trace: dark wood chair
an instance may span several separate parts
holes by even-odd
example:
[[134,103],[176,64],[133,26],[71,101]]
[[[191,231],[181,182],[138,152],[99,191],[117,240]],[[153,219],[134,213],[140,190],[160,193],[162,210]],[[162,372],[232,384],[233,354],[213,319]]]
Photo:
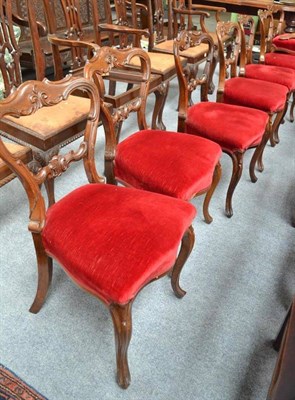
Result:
[[[99,28],[100,18],[99,11],[96,6],[95,0],[89,0],[92,6],[93,34],[93,38],[89,38],[84,32],[78,5],[78,1],[60,0],[62,3],[62,11],[64,14],[66,22],[66,31],[62,34],[58,31],[54,8],[51,2],[44,1],[44,6],[49,34],[48,38],[51,43],[55,69],[55,75],[58,80],[63,76],[62,60],[61,51],[64,47],[71,48],[71,67],[70,71],[76,75],[83,75],[83,67],[88,58],[88,53],[89,47],[78,46],[75,44],[75,40],[101,45],[103,42],[103,37],[107,36],[109,44],[117,44],[119,33],[124,31],[129,28],[118,26],[115,32],[100,32]],[[134,72],[134,68],[129,67],[131,72],[125,71],[123,76],[117,71],[113,71],[112,75],[107,78],[105,84],[108,88],[107,100],[110,106],[114,109],[118,109],[135,97],[138,89],[132,88]],[[158,74],[152,74],[149,88],[151,92],[156,92],[157,101],[155,105],[152,122],[152,126],[157,127],[157,120],[160,106],[165,100],[166,96],[165,91],[162,91],[162,76]],[[125,89],[116,90],[116,85],[119,81],[130,84],[126,91]],[[112,11],[110,2],[105,1],[105,15],[111,15]],[[114,27],[110,18],[104,26]],[[68,13],[70,9],[71,11],[74,3],[76,5],[75,12]],[[119,136],[121,127],[119,124],[116,129]]]
[[294,400],[295,396],[295,382],[294,378],[295,364],[295,299],[294,297],[293,302],[288,311],[278,335],[274,343],[274,348],[279,352],[267,398],[267,400]]
[[219,49],[220,69],[217,96],[217,101],[232,104],[254,108],[268,113],[271,121],[271,143],[274,147],[278,134],[278,130],[288,107],[288,102],[289,88],[280,84],[251,78],[247,78],[239,76],[245,67],[246,53],[246,48],[243,39],[242,31],[238,23],[234,22],[218,22],[217,27],[217,32],[219,43]]
[[[295,71],[295,52],[292,52],[290,49],[278,47],[273,43],[273,39],[275,35],[274,30],[274,18],[273,14],[278,10],[277,7],[266,10],[259,10],[258,14],[260,22],[260,35],[261,39],[260,44],[260,56],[259,60],[261,64],[280,67],[289,68]],[[291,103],[290,112],[290,121],[294,123],[295,95],[293,91],[293,99]],[[285,43],[285,41],[278,39],[276,43]],[[295,42],[293,38],[291,43]],[[278,137],[275,138],[278,140]]]
[[[206,193],[203,208],[206,223],[212,223],[212,218],[209,212],[209,203],[221,176],[221,170],[219,161],[221,154],[221,147],[213,142],[205,139],[175,132],[148,129],[145,117],[145,109],[150,71],[150,61],[147,54],[142,49],[124,50],[119,50],[112,48],[102,47],[94,58],[89,61],[85,67],[84,72],[86,77],[95,81],[101,94],[101,113],[106,136],[105,173],[108,182],[115,184],[119,182],[126,186],[162,194],[188,201],[197,196]],[[115,113],[110,113],[104,100],[104,84],[103,77],[114,68],[122,69],[127,68],[135,57],[139,58],[142,68],[142,78],[139,97],[125,107]],[[127,119],[131,112],[136,112],[140,130],[131,134],[125,139],[117,143],[115,132],[115,126],[118,121]],[[114,60],[110,64],[108,60]]]
[[[249,61],[253,46],[255,32],[254,31],[254,19],[250,16],[242,15],[238,17],[242,35],[243,44],[247,49],[246,59],[241,60],[240,67],[240,76],[244,77],[272,82],[280,84],[288,88],[288,99],[293,96],[293,105],[291,105],[291,112],[294,108],[295,96],[295,69],[294,69],[272,65],[255,64]],[[280,141],[277,135],[275,138],[271,138],[274,145]],[[246,36],[244,26],[248,27],[247,35]],[[291,113],[291,122],[292,120],[292,111]]]
[[[175,59],[180,90],[179,98],[178,131],[186,133],[211,140],[219,144],[224,152],[231,157],[233,166],[231,180],[229,184],[226,196],[225,209],[225,213],[230,218],[233,214],[232,199],[234,191],[240,179],[243,168],[243,157],[245,152],[249,149],[255,148],[250,164],[250,174],[252,182],[256,182],[255,167],[258,159],[263,151],[270,134],[269,118],[268,114],[262,111],[234,104],[218,103],[208,101],[208,89],[210,81],[210,76],[214,54],[214,44],[212,39],[208,34],[195,31],[184,31],[179,34],[175,42]],[[208,48],[206,62],[195,78],[191,78],[183,69],[179,61],[181,53],[188,48],[200,45],[206,44]],[[193,91],[201,86],[201,97],[202,101],[192,106],[188,106],[188,99]],[[221,56],[220,61],[222,68],[224,61]]]
[[[153,19],[150,18],[149,29],[152,33],[149,37],[149,51],[164,53],[169,54],[173,54],[173,43],[179,32],[184,29],[191,30],[200,30],[211,35],[214,41],[216,52],[212,67],[212,77],[218,61],[217,42],[216,32],[209,32],[206,23],[206,19],[210,16],[209,12],[213,12],[217,21],[219,21],[221,13],[226,11],[224,7],[204,6],[193,4],[191,0],[187,2],[183,0],[168,0],[167,9],[168,21],[166,26],[164,16],[165,14],[163,0],[154,0],[153,5]],[[189,71],[193,77],[199,64],[206,58],[206,45],[189,49],[180,55],[187,60]],[[214,90],[214,85],[211,80],[210,89],[211,94]]]
[[[14,15],[14,22],[20,26],[22,30],[20,41],[21,57],[20,59],[22,67],[35,70],[37,79],[44,79],[38,75],[36,68],[39,64],[35,59],[34,44],[35,37],[31,35],[28,18],[28,11],[26,1],[18,0],[12,0]],[[46,74],[51,74],[53,69],[53,56],[51,46],[47,39],[48,34],[44,9],[43,2],[39,0],[32,0],[31,5],[34,9],[39,36],[37,40],[40,42],[41,52],[38,56],[44,58],[44,62],[46,69]],[[93,26],[93,19],[92,0],[79,0],[78,3],[81,19],[81,24],[84,34],[84,39],[90,39],[94,37]],[[57,27],[57,31],[60,33],[66,32],[67,24],[60,0],[47,0],[53,5]],[[69,68],[72,57],[68,47],[64,47],[59,49],[61,53],[63,68]],[[104,0],[95,0],[97,8],[99,12],[101,22],[108,22],[108,15],[106,15],[104,5]]]
[[[53,108],[58,104],[66,104],[70,95],[77,89],[89,93],[89,110],[83,138],[77,147],[66,154],[55,156],[34,176],[21,161],[14,158],[0,138],[0,156],[8,166],[20,179],[27,194],[29,206],[29,230],[32,234],[37,257],[38,271],[38,287],[35,299],[30,309],[32,313],[37,313],[43,305],[52,278],[52,257],[56,260],[79,287],[101,300],[110,311],[114,323],[117,364],[117,382],[123,388],[127,388],[130,382],[130,376],[127,355],[132,329],[132,304],[138,293],[142,288],[154,280],[171,272],[172,287],[177,297],[182,297],[186,293],[179,287],[179,276],[182,268],[193,247],[194,235],[191,225],[196,211],[192,205],[184,201],[144,191],[107,185],[104,178],[97,172],[94,160],[94,154],[99,118],[100,101],[97,87],[87,79],[68,77],[59,82],[39,81],[28,81],[19,86],[16,91],[0,104],[0,118],[30,118],[42,109]],[[65,172],[73,162],[83,160],[89,183],[67,194],[46,210],[44,199],[40,190],[40,185],[47,180],[56,178]]]
[[[33,160],[30,164],[33,171],[37,172],[39,168],[45,166],[52,155],[58,154],[60,148],[81,136],[84,130],[89,110],[89,99],[74,96],[70,96],[65,104],[58,104],[51,108],[39,110],[37,114],[32,117],[15,119],[13,116],[8,116],[0,120],[0,127],[1,135],[17,143],[30,147],[33,152]],[[1,27],[3,34],[0,35],[1,47],[4,52],[6,48],[10,54],[11,60],[8,66],[6,63],[0,63],[0,68],[3,78],[5,86],[5,97],[15,91],[22,81],[22,73],[20,63],[20,49],[15,40],[13,28],[13,17],[11,3],[0,0]],[[27,4],[31,33],[33,37],[38,38],[38,27],[36,23],[36,18],[33,7],[31,7],[31,0],[27,0]],[[49,203],[54,204],[54,180],[45,181],[46,189],[48,193]],[[42,54],[40,47],[38,47],[38,41],[34,41],[35,45],[34,50],[37,55],[35,58],[36,62],[41,61],[37,68],[41,71],[44,64],[38,54]],[[39,74],[44,76],[44,71]]]
[[[131,45],[137,47],[141,47],[141,39],[145,36],[147,37],[151,34],[147,28],[146,30],[138,28],[138,7],[135,0],[114,0],[117,24],[99,24],[100,32],[119,33],[119,44],[120,48],[125,48]],[[169,83],[176,75],[174,59],[172,54],[166,54],[164,58],[163,54],[147,51],[151,61],[152,74],[157,75],[161,77],[161,85],[154,90],[156,100],[152,122],[152,128],[166,129],[163,120],[163,111],[167,96],[168,95]],[[151,18],[151,8],[147,9]],[[139,67],[136,60],[134,62],[134,66]],[[182,63],[186,63],[184,59]]]

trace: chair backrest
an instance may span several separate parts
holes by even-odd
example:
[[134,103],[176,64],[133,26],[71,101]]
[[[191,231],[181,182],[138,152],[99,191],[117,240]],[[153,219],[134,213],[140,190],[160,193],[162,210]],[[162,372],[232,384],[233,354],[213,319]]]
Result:
[[[108,182],[115,181],[112,172],[113,167],[112,163],[114,158],[116,145],[118,139],[116,131],[116,126],[126,120],[132,112],[136,112],[138,124],[140,130],[147,129],[147,125],[145,116],[146,102],[149,86],[151,71],[150,61],[148,56],[144,50],[138,48],[118,49],[107,46],[103,46],[98,50],[96,55],[84,66],[84,76],[89,79],[94,81],[99,90],[101,111],[100,114],[101,120],[104,127],[106,139],[105,150],[105,174],[108,178]],[[134,86],[130,94],[130,100],[121,107],[111,111],[105,99],[105,77],[111,76],[113,69],[121,79],[125,74],[130,80],[130,72],[129,68],[133,58],[140,58],[141,68],[137,72],[133,70],[132,74]]]
[[2,76],[3,86],[3,97],[7,97],[12,92],[22,83],[22,77],[20,63],[20,49],[18,45],[13,24],[12,6],[11,1],[5,0],[0,0],[0,71]]
[[238,23],[239,23],[242,35],[242,46],[245,46],[246,50],[246,64],[248,64],[252,63],[252,55],[255,37],[255,35],[256,25],[253,17],[249,15],[238,15]]
[[219,65],[220,65],[219,72],[219,80],[217,94],[217,100],[222,102],[225,83],[226,78],[233,78],[239,76],[239,68],[243,70],[246,62],[246,48],[243,39],[242,31],[239,24],[236,22],[218,22],[217,24],[216,31],[218,39]]
[[0,157],[19,178],[28,196],[30,208],[30,217],[29,230],[33,233],[40,233],[44,227],[46,210],[45,207],[45,202],[39,186],[47,180],[54,179],[66,171],[71,163],[75,161],[83,160],[87,176],[90,182],[104,182],[104,178],[97,173],[94,161],[94,153],[100,109],[98,91],[95,85],[85,78],[80,78],[68,77],[63,80],[58,82],[51,82],[47,80],[41,81],[27,81],[22,84],[6,99],[0,103],[0,119],[10,115],[16,118],[33,114],[43,107],[49,107],[66,100],[71,93],[76,90],[83,90],[88,93],[91,103],[83,140],[80,144],[77,150],[71,150],[68,154],[54,156],[45,167],[41,168],[37,174],[33,175],[29,170],[26,165],[19,160],[12,156],[0,137]]
[[[264,10],[259,10],[258,13],[260,24],[260,62],[264,63],[265,59],[265,54],[272,51],[272,40],[276,35],[281,33],[283,25],[284,12],[282,7],[276,5]],[[279,22],[277,26],[275,26],[274,13],[280,13],[280,17]]]
[[[198,86],[201,86],[201,101],[208,101],[208,93],[211,80],[212,68],[214,56],[214,42],[209,34],[198,31],[193,31],[183,30],[178,35],[174,42],[174,55],[178,81],[179,85],[179,99],[178,122],[178,131],[185,132],[185,122],[191,94]],[[193,47],[198,46],[202,44],[208,45],[208,49],[203,63],[197,66],[197,69],[192,77],[189,70],[183,64],[181,60],[181,53]]]

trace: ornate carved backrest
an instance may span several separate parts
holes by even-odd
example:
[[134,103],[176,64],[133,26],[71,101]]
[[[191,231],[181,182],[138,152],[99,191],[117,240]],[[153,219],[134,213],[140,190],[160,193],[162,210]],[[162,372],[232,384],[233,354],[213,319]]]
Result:
[[[101,106],[101,118],[105,131],[106,138],[105,153],[105,167],[107,176],[112,176],[112,162],[114,158],[116,143],[118,139],[116,133],[116,125],[121,123],[128,118],[129,114],[133,112],[137,113],[138,124],[140,129],[147,129],[147,125],[145,117],[146,100],[149,88],[149,83],[151,71],[150,61],[148,56],[145,51],[138,48],[118,49],[113,47],[103,46],[98,50],[96,55],[84,66],[84,76],[94,81],[99,90]],[[133,70],[133,83],[140,87],[137,90],[135,86],[136,96],[123,106],[111,111],[105,101],[105,95],[106,93],[104,80],[106,76],[110,76],[114,69],[116,74],[122,78],[126,75],[130,79],[130,68],[131,60],[136,57],[139,57],[141,65],[140,71],[137,72]]]
[[219,80],[217,95],[217,101],[222,101],[222,96],[224,91],[224,87],[226,78],[232,78],[238,76],[238,63],[243,70],[246,58],[245,51],[245,46],[242,46],[242,35],[240,27],[238,23],[234,22],[218,22],[216,31],[218,39],[219,63],[220,63]]
[[9,167],[20,179],[28,196],[30,209],[30,215],[29,230],[33,233],[37,234],[41,232],[45,223],[45,203],[40,190],[40,186],[45,180],[54,179],[66,171],[71,163],[75,161],[83,160],[89,182],[104,182],[104,178],[99,175],[96,170],[94,160],[94,152],[100,108],[98,91],[95,85],[85,78],[80,78],[68,77],[63,80],[58,82],[41,81],[28,81],[19,86],[14,93],[0,103],[0,118],[10,115],[14,117],[19,117],[33,114],[42,107],[49,107],[66,100],[71,93],[78,89],[82,90],[88,93],[91,103],[83,140],[76,151],[73,150],[66,154],[54,156],[48,164],[44,167],[35,175],[30,172],[26,165],[14,158],[4,145],[0,136],[0,157],[6,162]]
[[12,14],[12,5],[10,0],[0,0],[0,67],[3,83],[3,94],[5,98],[18,87],[22,83],[22,78],[20,64],[20,49],[17,42],[13,25]]
[[[138,8],[135,0],[114,0],[114,3],[116,15],[117,25],[124,27],[128,27],[137,29],[139,27],[138,18]],[[127,46],[132,44],[136,47],[141,47],[140,42],[140,36],[135,34],[136,35],[121,33],[119,33],[119,43],[121,48],[127,47]]]
[[[55,8],[56,0],[43,0],[43,2],[49,34],[59,34],[63,38],[67,38],[73,40],[83,40],[92,42],[101,45],[101,40],[98,28],[100,17],[96,0],[88,0],[88,6],[91,8],[92,24],[91,36],[85,34],[85,27],[83,23],[80,4],[80,0],[59,0],[61,8],[61,13],[63,14],[65,22],[65,30],[61,33],[58,27],[58,20],[56,16]],[[85,61],[87,58],[84,47],[71,47],[71,69],[77,69],[84,65]],[[52,51],[53,55],[55,70],[56,79],[61,79],[63,75],[61,54],[57,47],[53,47]]]
[[[272,41],[275,36],[281,33],[283,29],[284,17],[284,12],[281,6],[274,5],[265,10],[259,10],[258,14],[260,22],[260,62],[264,62],[265,57],[265,53],[271,52],[273,48]],[[280,16],[278,25],[275,28],[274,14],[277,14],[278,12]]]
[[[178,131],[183,132],[185,131],[185,122],[191,94],[198,86],[201,86],[201,101],[208,101],[208,96],[209,86],[211,81],[212,65],[214,57],[214,43],[210,35],[207,34],[200,31],[191,31],[183,30],[178,35],[174,42],[174,55],[177,74],[179,85],[179,100],[178,123]],[[208,47],[205,62],[197,66],[196,73],[192,76],[189,69],[182,64],[180,53],[189,49],[200,45],[205,43]]]
[[246,63],[252,63],[252,54],[255,36],[255,22],[252,16],[248,15],[239,15],[238,18],[238,23],[239,23],[242,35],[242,42],[243,40],[242,46],[245,46],[246,50]]

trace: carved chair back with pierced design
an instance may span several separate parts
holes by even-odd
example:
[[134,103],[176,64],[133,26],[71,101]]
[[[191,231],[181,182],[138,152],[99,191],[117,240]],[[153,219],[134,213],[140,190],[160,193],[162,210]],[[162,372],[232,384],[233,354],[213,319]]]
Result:
[[[201,89],[201,101],[208,101],[208,96],[211,80],[214,57],[214,44],[212,38],[206,33],[199,31],[193,31],[183,30],[178,35],[174,42],[174,54],[178,80],[179,84],[179,100],[178,123],[178,131],[185,132],[185,121],[187,116],[187,112],[190,105],[189,101],[194,90],[196,90],[200,85]],[[201,45],[202,44],[206,44],[208,48],[204,62],[203,64],[198,65],[193,76],[187,68],[182,66],[180,53],[194,47]]]
[[[148,95],[151,72],[150,60],[145,51],[138,48],[130,49],[117,49],[113,47],[103,46],[98,50],[96,55],[89,60],[84,69],[84,76],[89,79],[94,81],[99,91],[100,96],[101,118],[105,134],[105,171],[104,173],[107,178],[108,183],[115,183],[113,168],[113,163],[117,144],[119,139],[117,130],[117,126],[122,124],[129,116],[134,111],[137,115],[137,119],[139,130],[148,129],[145,115],[147,95]],[[108,97],[106,96],[105,81],[105,76],[110,76],[116,71],[121,77],[125,74],[129,77],[131,61],[136,58],[139,58],[141,66],[140,70],[133,73],[133,83],[137,85],[137,89],[134,90],[135,94],[131,99],[122,106],[112,110],[108,106]]]
[[223,91],[224,93],[225,82],[227,78],[233,78],[239,76],[239,68],[242,69],[244,68],[246,61],[246,55],[245,48],[242,37],[242,33],[239,24],[235,22],[218,22],[217,25],[217,34],[219,46],[219,61],[220,65],[219,76],[219,81],[217,95],[217,101],[222,101]]

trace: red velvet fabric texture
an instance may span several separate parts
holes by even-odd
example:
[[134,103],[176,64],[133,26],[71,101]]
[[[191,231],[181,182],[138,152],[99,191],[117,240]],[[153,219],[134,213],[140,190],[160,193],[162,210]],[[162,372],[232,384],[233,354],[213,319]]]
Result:
[[274,53],[267,53],[265,56],[265,64],[268,65],[273,65],[283,67],[290,68],[295,70],[295,56],[293,55],[278,53],[272,52]]
[[135,133],[120,143],[117,148],[114,168],[116,178],[125,184],[137,188],[164,194],[186,200],[191,199],[194,195],[211,186],[215,167],[221,156],[221,148],[217,144],[202,138],[198,138],[182,133],[153,130],[144,130]]
[[287,87],[274,83],[258,80],[247,78],[238,77],[227,80],[225,83],[224,98],[225,103],[254,108],[267,112],[275,112],[280,111],[284,108],[288,91]]
[[232,152],[239,150],[243,151],[260,143],[262,137],[265,131],[268,120],[268,114],[262,111],[254,109],[238,106],[221,103],[202,102],[189,107],[186,123],[186,132],[204,137],[212,140],[219,144],[223,149]]
[[153,193],[133,189],[101,184],[88,184],[77,189],[69,194],[48,209],[45,227],[42,234],[43,243],[47,253],[57,260],[74,280],[85,289],[98,296],[107,303],[115,303],[124,304],[133,298],[144,285],[160,275],[168,271],[174,264],[180,242],[184,233],[191,224],[196,213],[195,209],[190,203]]
[[295,39],[282,39],[280,38],[284,38],[285,34],[277,36],[273,39],[273,43],[276,47],[281,48],[287,49],[293,51],[295,51]]
[[256,64],[248,64],[245,69],[245,77],[248,78],[256,79],[275,83],[283,85],[287,87],[289,91],[295,90],[295,70],[288,68],[281,67],[268,65]]

